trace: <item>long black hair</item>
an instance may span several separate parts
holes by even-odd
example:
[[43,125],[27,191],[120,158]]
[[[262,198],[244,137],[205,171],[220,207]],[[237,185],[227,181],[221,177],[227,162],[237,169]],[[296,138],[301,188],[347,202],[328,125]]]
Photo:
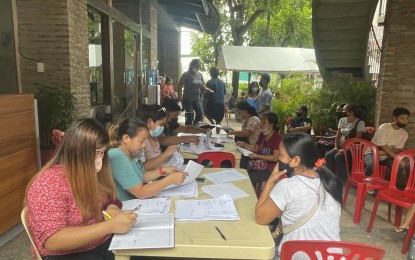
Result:
[[[292,158],[296,156],[300,157],[301,163],[305,168],[310,169],[314,168],[316,163],[319,158],[319,153],[315,144],[312,138],[309,134],[302,132],[291,132],[293,133],[286,134],[283,138],[283,144],[289,156]],[[323,164],[321,167],[316,170],[325,189],[336,201],[342,204],[343,182],[334,174]]]

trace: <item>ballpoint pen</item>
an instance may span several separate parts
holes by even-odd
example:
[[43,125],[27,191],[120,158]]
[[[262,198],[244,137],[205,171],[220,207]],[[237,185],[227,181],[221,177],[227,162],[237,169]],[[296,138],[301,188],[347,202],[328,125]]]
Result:
[[225,242],[227,240],[223,233],[221,231],[216,225],[215,228],[219,233],[223,240],[224,238]]
[[102,210],[103,215],[109,220],[113,219],[112,218],[112,216],[104,210],[103,212]]
[[141,204],[139,204],[136,208],[132,209],[130,213],[131,214],[137,211],[141,208]]

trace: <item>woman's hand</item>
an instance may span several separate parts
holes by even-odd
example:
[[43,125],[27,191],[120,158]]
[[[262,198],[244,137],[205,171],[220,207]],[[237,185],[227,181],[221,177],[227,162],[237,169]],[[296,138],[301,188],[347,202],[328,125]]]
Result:
[[110,204],[105,210],[110,216],[114,217],[122,212],[116,205],[112,204]]
[[181,172],[181,170],[174,166],[163,166],[162,169],[162,171],[166,173],[167,175],[172,174],[176,172]]
[[189,136],[186,138],[186,142],[198,144],[200,141],[199,137],[195,136]]
[[246,144],[245,142],[239,141],[235,144],[240,147],[245,148]]
[[258,158],[258,154],[254,153],[250,153],[252,154],[249,154],[249,158],[252,159],[257,159]]
[[282,176],[285,174],[286,174],[287,170],[279,171],[279,163],[277,163],[272,172],[267,182],[268,183],[274,185],[280,178]]
[[119,233],[125,233],[129,231],[133,226],[136,222],[136,218],[139,216],[135,213],[123,212],[121,213],[120,213],[115,216],[110,220],[112,224],[112,233],[118,234]]
[[164,153],[168,156],[170,157],[170,156],[174,154],[174,152],[178,151],[178,149],[177,145],[170,145],[172,146],[168,146]]
[[173,173],[168,175],[166,178],[168,178],[172,184],[180,185],[185,179],[188,174],[184,172],[175,172]]

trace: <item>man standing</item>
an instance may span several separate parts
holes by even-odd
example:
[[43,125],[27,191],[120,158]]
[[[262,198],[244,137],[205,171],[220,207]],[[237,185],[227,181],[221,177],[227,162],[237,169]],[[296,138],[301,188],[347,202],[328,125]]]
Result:
[[307,115],[308,111],[307,107],[303,105],[297,108],[297,114],[296,112],[297,117],[292,121],[290,125],[289,132],[304,132],[310,134],[311,134],[312,121]]
[[[388,166],[389,170],[392,166],[395,155],[403,150],[405,144],[408,138],[408,133],[404,128],[407,124],[409,119],[410,113],[406,108],[395,108],[393,111],[393,123],[388,123],[382,124],[376,132],[372,140],[374,144],[381,148],[379,152],[379,156],[380,164]],[[371,151],[367,151],[365,155],[365,174],[368,176],[372,175],[373,171],[373,155]],[[401,178],[401,167],[400,166],[398,180],[403,178]]]
[[258,112],[260,118],[262,115],[271,111],[272,95],[271,91],[268,87],[269,82],[270,82],[270,75],[265,73],[261,75],[260,82],[259,84],[262,88],[258,95],[258,103],[259,110]]

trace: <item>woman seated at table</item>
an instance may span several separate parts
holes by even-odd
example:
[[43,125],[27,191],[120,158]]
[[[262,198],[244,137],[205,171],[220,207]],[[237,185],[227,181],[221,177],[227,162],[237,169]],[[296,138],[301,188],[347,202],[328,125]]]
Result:
[[166,77],[165,80],[164,84],[162,87],[161,92],[162,98],[162,102],[163,104],[166,100],[173,99],[177,99],[174,88],[172,84],[173,82],[171,77]]
[[[324,159],[318,159],[318,153],[312,137],[308,134],[300,132],[296,132],[285,135],[279,147],[280,153],[279,160],[270,177],[266,183],[263,191],[257,203],[255,212],[257,224],[268,224],[277,217],[281,217],[282,224],[284,235],[278,249],[276,250],[275,259],[279,259],[279,252],[283,243],[292,240],[320,240],[339,241],[340,221],[342,197],[342,182],[324,164]],[[283,174],[289,177],[278,181]],[[299,221],[306,221],[301,225]]]
[[[121,212],[122,204],[117,198],[108,162],[108,156],[106,150],[109,140],[108,134],[95,119],[83,119],[75,122],[66,131],[62,142],[51,159],[42,169],[39,173],[35,175],[28,185],[25,201],[27,209],[29,226],[34,243],[41,256],[47,259],[114,259],[114,255],[108,250],[112,233],[125,233],[129,231],[136,221],[137,213]],[[104,219],[103,210],[112,216],[112,219]]]
[[[153,170],[145,171],[143,163],[141,160],[133,158],[133,156],[139,155],[145,145],[145,141],[149,136],[149,131],[146,123],[137,118],[132,119],[124,119],[121,123],[113,125],[109,128],[110,140],[110,145],[109,156],[112,173],[115,183],[115,187],[119,197],[123,201],[136,198],[143,199],[151,197],[157,194],[166,187],[172,184],[181,184],[184,180],[187,173],[182,172],[175,167],[160,167]],[[154,181],[163,175],[166,176],[160,180]]]
[[165,108],[160,106],[156,104],[150,105],[142,104],[137,110],[137,117],[144,121],[146,123],[149,130],[150,136],[149,138],[145,139],[145,145],[143,150],[144,154],[143,158],[139,158],[144,161],[144,166],[146,170],[157,169],[160,165],[165,166],[175,166],[179,168],[183,167],[183,158],[179,152],[180,148],[176,145],[168,146],[166,150],[162,154],[160,144],[157,138],[159,136],[163,133],[164,127],[167,123],[167,113]]
[[257,111],[246,101],[241,101],[237,106],[240,117],[243,119],[242,124],[242,130],[238,131],[231,130],[227,133],[230,135],[235,135],[235,142],[241,141],[246,142],[252,145],[255,145],[261,132],[261,121],[258,117]]
[[[267,180],[275,166],[280,154],[279,147],[282,136],[279,132],[278,123],[278,117],[274,112],[270,112],[263,115],[261,119],[261,132],[257,141],[256,144],[252,145],[241,141],[236,143],[240,147],[247,149],[253,152],[249,155],[249,159],[246,166],[251,181],[253,185]],[[245,164],[242,161],[241,164]]]

